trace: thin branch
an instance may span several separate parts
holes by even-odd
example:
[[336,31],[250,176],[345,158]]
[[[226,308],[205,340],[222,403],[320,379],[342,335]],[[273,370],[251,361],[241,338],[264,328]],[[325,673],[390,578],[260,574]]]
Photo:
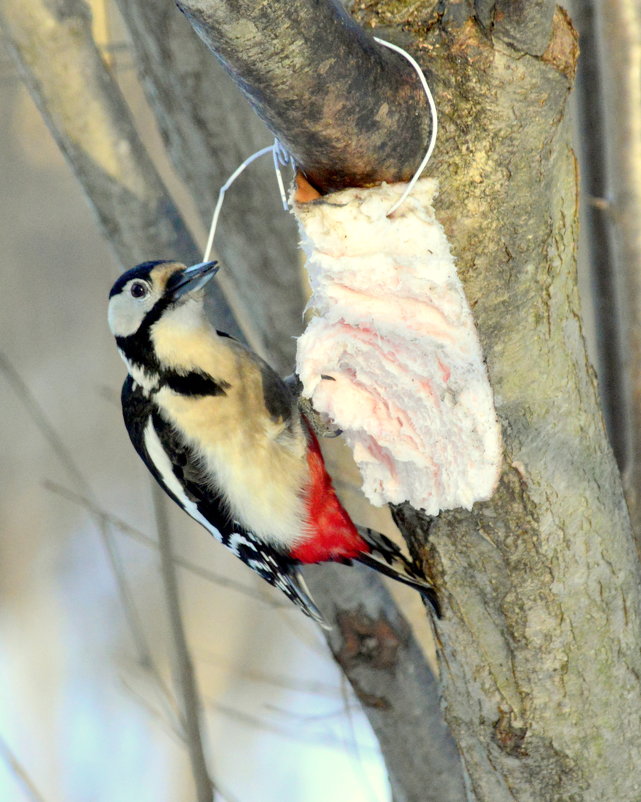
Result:
[[34,784],[26,770],[19,761],[3,737],[0,735],[0,756],[13,774],[27,797],[32,802],[45,802],[45,798],[39,791]]
[[[300,726],[290,729],[262,718],[216,702],[210,701],[210,708],[222,713],[235,721],[251,728],[270,732],[295,741],[299,743],[303,742],[318,745],[324,745],[339,749],[344,752],[354,753],[357,745],[345,739],[333,736],[327,736],[315,734],[309,735],[301,732]],[[358,749],[377,754],[379,750],[358,744]]]
[[[154,662],[117,547],[110,529],[109,522],[104,516],[93,514],[96,525],[108,558],[108,562],[116,583],[118,593],[133,642],[137,652],[137,658],[141,666],[148,670],[171,704],[171,696]],[[29,416],[71,478],[82,490],[92,508],[98,507],[91,487],[66,446],[50,422],[44,410],[5,353],[0,352],[0,371],[5,377],[22,404],[24,410]]]
[[[159,543],[155,540],[117,516],[106,511],[94,501],[59,484],[46,479],[43,484],[45,488],[68,500],[80,505],[88,510],[94,515],[109,523],[122,534],[135,540],[146,546],[155,550],[159,550]],[[273,608],[292,609],[289,602],[280,602],[245,585],[201,566],[179,555],[174,555],[175,564],[196,575],[218,586],[238,592]]]
[[[620,469],[625,470],[630,450],[630,430],[626,396],[624,388],[624,355],[621,326],[620,291],[619,285],[621,274],[615,263],[611,234],[612,224],[612,206],[608,196],[606,168],[606,118],[610,125],[616,125],[616,116],[604,114],[604,89],[595,18],[594,3],[582,0],[572,8],[572,15],[579,32],[581,45],[581,57],[578,64],[576,98],[582,193],[587,199],[582,208],[582,228],[591,286],[591,298],[593,303],[597,369],[601,402],[608,434]],[[589,198],[602,198],[602,203],[590,202]]]
[[619,313],[622,319],[626,375],[624,384],[627,414],[615,422],[627,440],[627,457],[624,472],[624,485],[639,549],[641,550],[641,235],[640,223],[641,215],[641,6],[637,0],[600,0],[593,3],[600,57],[607,164],[607,197],[610,203],[609,209],[610,237],[619,284],[615,298],[619,301]]
[[172,639],[175,683],[181,710],[182,725],[185,733],[185,741],[189,754],[198,802],[212,802],[215,789],[209,774],[205,757],[201,733],[201,705],[191,659],[183,625],[170,531],[165,506],[165,496],[156,483],[152,482],[152,495],[158,533],[161,562],[161,573]]
[[253,682],[269,684],[274,687],[303,694],[315,695],[331,698],[340,696],[339,688],[326,683],[304,680],[297,677],[272,674],[238,665],[231,666],[227,658],[209,652],[199,653],[199,660],[214,665],[227,668],[234,677],[241,677]]
[[[78,178],[97,215],[102,230],[124,266],[154,258],[175,258],[181,261],[198,262],[201,255],[137,133],[126,103],[112,75],[106,67],[92,37],[90,16],[84,0],[67,0],[63,4],[52,0],[0,0],[0,23],[11,52],[21,69],[22,75],[47,124]],[[220,286],[212,281],[209,296],[215,306],[218,327],[239,337],[241,332],[222,295]]]
[[294,157],[311,182],[323,192],[348,186],[365,186],[384,181],[408,180],[417,168],[428,143],[431,122],[423,92],[416,75],[402,57],[379,46],[348,15],[340,3],[329,0],[272,0],[268,3],[257,3],[252,0],[178,0],[178,6],[250,101],[256,111]]

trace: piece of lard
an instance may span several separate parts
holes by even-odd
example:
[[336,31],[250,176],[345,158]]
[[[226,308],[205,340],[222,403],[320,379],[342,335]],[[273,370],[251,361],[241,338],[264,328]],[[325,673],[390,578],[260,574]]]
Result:
[[297,343],[297,372],[315,409],[329,417],[342,431],[362,475],[364,493],[373,504],[409,502],[432,516],[445,509],[470,506],[491,496],[497,484],[501,462],[501,438],[490,387],[477,333],[443,228],[436,219],[432,203],[438,184],[429,178],[418,181],[409,197],[389,219],[386,212],[405,189],[405,183],[343,190],[307,203],[293,204],[302,237],[312,291],[309,305],[316,313]]

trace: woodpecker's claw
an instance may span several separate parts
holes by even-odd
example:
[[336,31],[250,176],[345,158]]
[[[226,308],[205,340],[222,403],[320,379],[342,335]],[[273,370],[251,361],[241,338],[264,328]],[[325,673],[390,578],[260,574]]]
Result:
[[[342,434],[342,429],[337,428],[313,408],[311,401],[309,399],[302,396],[303,386],[299,378],[296,374],[291,374],[283,380],[297,400],[299,409],[308,421],[314,432],[318,437],[327,438],[336,438]],[[329,380],[335,381],[334,377],[322,375],[321,378]]]
[[298,407],[302,413],[309,422],[314,432],[318,437],[329,438],[334,438],[342,435],[342,430],[335,427],[323,416],[314,409],[310,400],[301,396],[298,400]]

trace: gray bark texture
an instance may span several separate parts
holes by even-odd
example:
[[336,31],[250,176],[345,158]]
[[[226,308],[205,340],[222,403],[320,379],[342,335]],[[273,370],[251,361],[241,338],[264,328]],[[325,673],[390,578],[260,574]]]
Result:
[[252,104],[257,113],[278,136],[312,184],[322,191],[344,187],[347,178],[352,186],[366,186],[382,181],[408,180],[419,164],[431,124],[421,84],[413,71],[398,67],[403,58],[375,44],[344,10],[340,2],[300,0],[256,3],[252,0],[215,3],[208,0],[178,0],[179,7]]
[[[446,616],[437,628],[446,717],[459,744],[475,798],[486,800],[637,800],[641,794],[637,773],[641,718],[639,704],[639,569],[618,474],[604,431],[593,376],[584,348],[575,278],[577,225],[576,170],[565,114],[576,58],[576,44],[569,18],[558,8],[550,18],[548,46],[539,58],[489,37],[456,4],[446,4],[447,10],[429,23],[426,41],[444,130],[432,169],[442,182],[436,211],[447,230],[483,344],[505,442],[504,474],[493,498],[470,511],[451,511],[432,521],[404,506],[395,515],[422,555],[427,573],[441,591]],[[386,16],[368,14],[365,19],[382,23]]]
[[[431,520],[407,506],[395,509],[396,518],[441,594],[446,616],[436,625],[446,714],[469,773],[472,798],[486,800],[639,800],[641,792],[637,769],[641,733],[639,622],[639,567],[617,470],[605,435],[593,375],[585,354],[576,286],[577,175],[565,114],[577,56],[576,38],[567,14],[548,3],[536,3],[536,15],[522,3],[479,3],[483,22],[470,2],[432,4],[359,2],[356,18],[377,29],[402,23],[429,69],[443,128],[431,171],[442,183],[436,213],[446,227],[482,340],[505,442],[505,466],[495,497],[470,511],[451,511]],[[201,35],[228,4],[183,2]],[[260,54],[261,70],[277,69],[269,51]],[[343,180],[334,176],[334,185],[348,185],[354,180],[347,165]],[[242,35],[235,44],[239,52],[245,48]],[[252,83],[251,72],[236,79]]]

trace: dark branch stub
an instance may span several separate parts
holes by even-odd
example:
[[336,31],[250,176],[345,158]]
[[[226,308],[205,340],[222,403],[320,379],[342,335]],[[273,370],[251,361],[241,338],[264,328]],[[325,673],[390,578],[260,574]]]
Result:
[[331,0],[273,0],[268,3],[257,3],[252,0],[178,0],[178,5],[198,33],[246,95],[255,110],[293,156],[311,183],[323,192],[348,187],[409,180],[419,164],[429,141],[431,122],[426,100],[416,73],[403,57],[380,46],[351,19],[341,6]]

